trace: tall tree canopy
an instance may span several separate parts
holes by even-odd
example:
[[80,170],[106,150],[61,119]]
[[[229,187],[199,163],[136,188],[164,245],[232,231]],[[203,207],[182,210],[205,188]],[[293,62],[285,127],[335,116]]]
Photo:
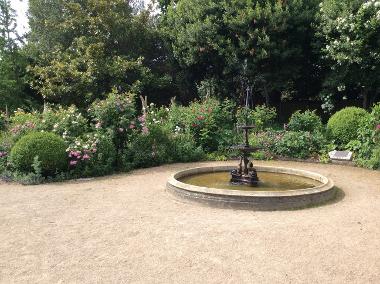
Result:
[[115,87],[121,91],[130,91],[138,93],[148,92],[153,94],[155,90],[165,87],[169,81],[167,76],[157,74],[164,64],[163,48],[155,28],[155,21],[149,11],[140,11],[136,12],[134,2],[126,0],[30,0],[30,24],[29,51],[35,61],[30,69],[32,76],[31,84],[47,101],[86,106],[97,98],[102,98]]
[[221,92],[235,93],[240,85],[239,76],[244,73],[256,87],[266,98],[267,102],[301,95],[307,98],[318,94],[318,77],[311,46],[313,35],[312,23],[318,7],[318,1],[302,0],[279,1],[275,0],[266,1],[258,0],[180,0],[170,5],[164,19],[165,31],[169,38],[176,58],[183,68],[187,68],[198,75],[194,81],[199,82],[205,79],[212,79],[217,82]]
[[32,105],[33,99],[25,92],[26,86],[24,81],[25,69],[27,65],[27,62],[20,49],[22,39],[18,34],[16,30],[16,13],[11,7],[10,0],[0,0],[0,110],[4,111],[7,107],[10,110],[15,109],[18,107],[27,107]]

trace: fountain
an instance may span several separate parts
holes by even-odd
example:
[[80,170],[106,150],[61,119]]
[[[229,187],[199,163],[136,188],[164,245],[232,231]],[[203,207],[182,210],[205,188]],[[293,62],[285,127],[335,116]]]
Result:
[[[231,171],[231,183],[236,184],[245,184],[251,186],[256,186],[259,181],[257,174],[257,169],[253,168],[253,164],[249,158],[250,154],[258,150],[258,148],[254,148],[249,145],[249,130],[255,128],[255,125],[248,125],[247,116],[245,120],[245,125],[237,127],[244,131],[245,143],[244,145],[239,145],[233,146],[230,148],[237,150],[241,153],[240,156],[240,162],[238,168]],[[246,99],[245,106],[246,110],[249,110],[249,100],[252,96],[252,89],[249,87],[247,87],[246,92]]]
[[[260,148],[249,145],[249,131],[255,127],[249,124],[246,116],[244,125],[237,126],[244,131],[245,144],[233,146],[231,147],[240,152],[240,161],[238,167],[230,165],[199,167],[180,171],[171,176],[167,183],[167,189],[177,197],[184,199],[218,207],[257,210],[281,210],[301,208],[323,203],[334,198],[336,194],[333,182],[328,178],[317,173],[297,169],[267,166],[254,166],[249,156]],[[252,95],[251,87],[246,87],[245,109],[249,110],[249,101]]]

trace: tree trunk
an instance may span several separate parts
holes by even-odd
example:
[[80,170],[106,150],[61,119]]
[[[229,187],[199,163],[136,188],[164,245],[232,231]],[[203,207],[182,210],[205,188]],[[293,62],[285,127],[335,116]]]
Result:
[[268,108],[270,105],[270,97],[268,92],[266,83],[264,83],[264,90],[265,102],[267,103],[265,103]]
[[368,99],[369,99],[368,96],[368,92],[366,89],[363,93],[363,107],[364,109],[368,109],[369,104]]

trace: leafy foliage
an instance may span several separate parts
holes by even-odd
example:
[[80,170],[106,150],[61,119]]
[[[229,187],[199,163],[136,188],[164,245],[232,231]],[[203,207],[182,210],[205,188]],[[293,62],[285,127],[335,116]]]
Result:
[[45,176],[49,175],[53,175],[57,172],[64,171],[67,167],[66,146],[62,138],[52,133],[42,133],[34,132],[36,133],[31,133],[22,137],[13,147],[10,154],[10,160],[15,169],[22,172],[31,172],[33,169],[33,162],[35,161],[35,157],[38,156],[38,158],[42,172]]
[[29,70],[31,75],[31,85],[43,97],[48,101],[69,105],[73,104],[86,107],[96,99],[103,99],[114,87],[123,92],[140,92],[156,90],[165,85],[170,81],[167,75],[156,76],[150,71],[162,63],[160,43],[154,29],[154,22],[147,10],[136,14],[130,1],[118,0],[81,1],[77,0],[63,1],[58,0],[50,1],[47,5],[44,1],[36,0],[31,0],[29,4],[30,8],[30,21],[31,31],[28,48],[33,57],[35,62]]
[[[236,93],[236,88],[241,90],[240,81],[240,75],[244,73],[256,85],[256,89],[269,101],[270,97],[293,94],[300,90],[307,92],[304,78],[312,73],[302,71],[314,69],[313,65],[302,59],[307,55],[310,60],[310,45],[312,32],[311,23],[317,8],[317,1],[259,1],[237,0],[232,1],[202,0],[180,0],[169,6],[165,17],[164,30],[170,41],[175,58],[179,61],[180,65],[194,73],[195,80],[200,81],[208,78],[212,78],[224,86],[224,96],[228,91]],[[246,71],[242,70],[245,62]],[[280,68],[286,64],[287,68]],[[314,81],[311,77],[308,82]]]
[[380,138],[380,103],[373,106],[370,115],[364,117],[358,129],[358,137],[354,140],[349,143],[353,148],[356,154],[355,160],[359,165],[370,168],[380,168],[379,150]]
[[39,130],[56,133],[61,136],[64,140],[69,142],[85,133],[88,129],[88,121],[79,111],[76,106],[71,106],[66,108],[58,105],[58,108],[55,108],[48,106],[42,114],[42,118],[37,122],[37,129]]
[[324,44],[322,51],[330,67],[330,73],[325,81],[326,92],[335,93],[340,93],[342,97],[349,91],[359,92],[364,99],[363,106],[367,108],[376,97],[378,93],[380,65],[380,55],[379,51],[380,45],[380,2],[376,0],[363,1],[359,0],[324,0],[320,6],[318,30]]
[[287,131],[275,146],[274,149],[275,154],[282,156],[295,158],[299,158],[303,159],[319,153],[323,146],[326,142],[325,137],[320,132],[312,133],[304,131]]
[[329,133],[331,136],[339,146],[344,148],[346,144],[358,137],[358,125],[360,125],[362,120],[369,116],[368,112],[363,109],[355,107],[348,107],[339,111],[332,116],[329,120],[327,126]]
[[276,110],[275,108],[268,107],[264,105],[258,106],[257,106],[253,109],[248,109],[244,107],[242,107],[238,108],[237,113],[237,123],[240,124],[244,124],[246,123],[251,125],[255,125],[257,130],[263,130],[273,125],[275,119],[277,115]]
[[221,102],[214,98],[207,98],[202,101],[197,101],[193,102],[187,107],[172,105],[169,115],[169,123],[174,131],[189,133],[194,137],[197,145],[202,147],[206,151],[215,151],[219,149],[229,147],[233,136],[234,118],[233,112],[234,104],[228,100]]
[[69,161],[69,165],[73,175],[76,177],[84,177],[105,175],[114,172],[117,153],[112,137],[112,133],[87,133],[75,139],[72,144],[70,144],[66,151]]
[[323,127],[323,125],[321,119],[315,112],[315,111],[306,110],[305,112],[297,111],[294,113],[292,115],[287,126],[290,131],[304,131],[311,132],[322,131]]

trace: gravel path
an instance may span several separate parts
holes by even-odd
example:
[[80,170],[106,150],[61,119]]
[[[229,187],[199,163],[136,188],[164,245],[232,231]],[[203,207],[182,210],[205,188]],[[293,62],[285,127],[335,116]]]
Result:
[[[261,162],[258,164],[284,166],[315,171],[330,177],[343,192],[339,201],[321,207],[292,211],[263,212],[241,211],[211,208],[175,200],[165,189],[165,183],[168,176],[178,170],[199,165],[195,164],[177,164],[136,171],[132,173],[85,181],[69,182],[30,187],[0,183],[0,283],[197,283],[380,283],[380,172],[350,167],[289,162]],[[206,165],[227,163],[201,163]]]

